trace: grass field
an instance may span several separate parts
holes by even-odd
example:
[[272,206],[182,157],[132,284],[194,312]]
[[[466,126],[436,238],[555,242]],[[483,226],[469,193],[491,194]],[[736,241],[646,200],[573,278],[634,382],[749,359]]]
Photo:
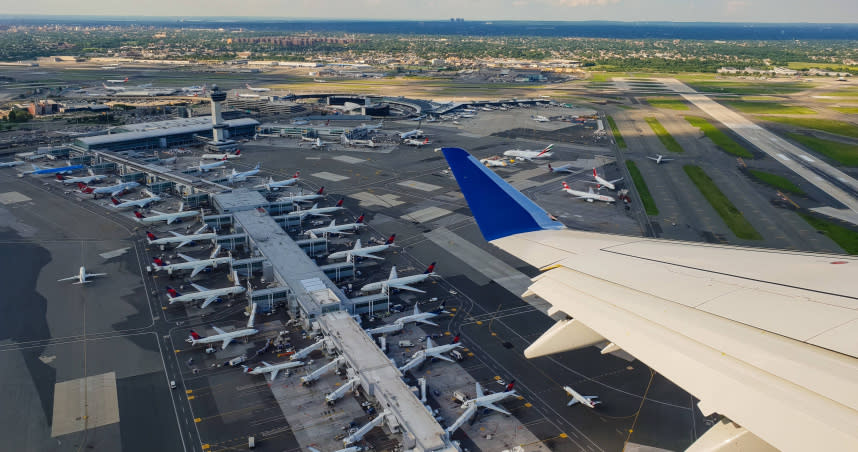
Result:
[[858,97],[858,90],[854,89],[846,89],[830,92],[826,92],[819,94],[822,96],[845,97]]
[[813,85],[809,83],[793,82],[760,82],[738,81],[698,80],[691,80],[686,83],[694,89],[702,92],[715,93],[729,93],[743,95],[787,94],[798,92],[812,87]]
[[741,213],[720,190],[701,167],[694,165],[684,165],[683,169],[695,185],[735,235],[741,239],[754,240],[762,240],[762,237],[744,217]]
[[858,114],[858,107],[831,107],[832,109],[841,113],[850,114]]
[[776,102],[762,102],[740,101],[733,100],[724,102],[731,107],[742,112],[754,114],[815,114],[816,112],[812,109],[805,107],[788,105]]
[[854,167],[858,167],[858,146],[852,145],[845,143],[822,139],[811,136],[793,133],[787,133],[788,137],[815,151],[828,157],[846,166]]
[[747,158],[753,158],[753,154],[744,147],[712,124],[707,120],[701,117],[691,116],[685,116],[685,119],[693,126],[700,128],[706,137],[727,153],[740,157]]
[[689,106],[682,100],[677,98],[647,98],[646,101],[652,106],[658,108],[670,109],[675,110],[689,110]]
[[834,71],[844,72],[850,69],[842,64],[830,63],[808,62],[788,62],[787,67],[791,69],[801,70],[815,68]]
[[786,124],[802,128],[818,130],[838,135],[848,136],[849,137],[858,138],[858,126],[848,122],[814,118],[800,118],[769,116],[762,116],[758,119]]
[[848,253],[853,255],[858,254],[858,232],[835,223],[809,214],[800,212],[799,215],[813,227],[822,232],[836,243]]
[[[752,96],[741,96],[740,99],[744,101],[779,101],[783,99],[779,97],[760,95],[758,96],[750,95]],[[734,100],[732,99],[725,99],[728,100]]]
[[749,174],[755,179],[764,184],[785,192],[801,195],[805,195],[805,192],[799,187],[786,178],[778,175],[762,171],[749,169]]
[[659,214],[659,211],[642,175],[634,162],[630,160],[626,160],[626,164],[642,202],[647,215],[654,216]]
[[660,123],[655,117],[646,117],[645,119],[667,150],[677,153],[682,153],[683,149]]
[[606,114],[606,118],[611,128],[615,141],[617,145],[620,149],[624,149],[627,147],[626,143],[619,130],[616,124],[614,119],[610,116]]

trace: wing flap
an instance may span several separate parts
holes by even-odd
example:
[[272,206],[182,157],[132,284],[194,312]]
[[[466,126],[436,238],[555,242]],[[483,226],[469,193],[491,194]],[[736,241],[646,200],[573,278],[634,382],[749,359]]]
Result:
[[[667,301],[563,268],[558,268],[541,275],[530,290],[585,325],[597,334],[610,340],[700,399],[702,411],[726,414],[733,420],[782,450],[843,449],[844,445],[858,446],[858,396],[854,384],[858,376],[858,367],[852,358],[772,334],[689,307]],[[568,327],[551,329],[525,351],[525,356],[532,357],[559,351],[544,344],[556,344],[566,338]]]

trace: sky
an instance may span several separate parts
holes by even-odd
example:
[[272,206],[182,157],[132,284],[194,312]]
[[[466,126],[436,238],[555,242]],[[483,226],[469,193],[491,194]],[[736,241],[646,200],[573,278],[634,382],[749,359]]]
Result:
[[199,17],[204,16],[237,17],[409,20],[445,20],[455,16],[475,21],[498,20],[551,20],[572,21],[595,20],[630,21],[723,22],[789,22],[858,23],[858,1],[854,0],[248,0],[148,0],[140,2],[123,0],[31,0],[5,2],[1,15],[92,15],[121,16]]

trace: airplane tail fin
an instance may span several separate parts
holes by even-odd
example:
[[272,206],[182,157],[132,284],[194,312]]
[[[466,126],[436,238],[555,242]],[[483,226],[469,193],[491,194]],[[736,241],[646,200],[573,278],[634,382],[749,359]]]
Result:
[[548,152],[553,148],[553,144],[550,144],[541,151],[538,155],[539,156],[540,156]]
[[508,392],[514,390],[515,380],[513,380],[507,385],[505,390]]
[[202,339],[203,337],[201,336],[193,330],[190,330],[190,338],[194,341]]
[[259,162],[257,162],[256,167],[255,165],[254,170],[256,170],[260,169],[261,163]]
[[233,154],[236,156],[240,156],[241,154],[241,149],[239,149]]
[[146,217],[143,214],[136,210],[132,211],[137,219],[142,219]]
[[552,163],[548,163],[548,168],[549,172],[553,172],[554,170],[551,164]]
[[161,259],[157,257],[153,257],[153,262],[156,266],[161,267],[165,266],[166,264]]
[[393,245],[396,237],[396,234],[394,234],[390,236],[385,243],[387,245]]
[[597,178],[598,176],[597,171],[594,167],[593,170],[593,174],[594,178]]
[[167,285],[166,290],[168,295],[171,299],[176,297],[181,296],[181,294],[173,288]]
[[432,262],[429,266],[424,272],[424,274],[430,274],[434,273],[435,265],[436,267],[436,262]]
[[61,174],[57,173],[56,176],[56,180],[61,181],[63,181],[65,179]]
[[355,223],[359,224],[363,223],[365,215],[363,214],[361,214],[357,219],[355,222]]
[[564,190],[569,190],[571,189],[567,183],[568,182],[564,182],[566,181],[562,182],[562,186]]
[[460,336],[456,335],[453,340],[452,343],[455,344],[459,343],[460,339]]
[[[146,233],[148,240],[150,243],[158,238],[153,234],[151,232],[147,231]],[[136,210],[135,213],[137,212]]]
[[293,176],[293,179],[298,179],[300,175],[300,171],[296,171]]
[[119,205],[120,203],[120,201],[114,197],[112,195],[111,200],[111,202],[115,205]]
[[443,148],[442,151],[469,205],[484,238],[489,241],[515,234],[545,229],[564,229],[563,224],[551,218],[548,213],[514,188],[464,150],[459,148]]
[[322,195],[324,191],[325,186],[322,186],[317,192],[318,195]]
[[342,198],[337,202],[336,207],[342,207],[344,202],[344,198]]

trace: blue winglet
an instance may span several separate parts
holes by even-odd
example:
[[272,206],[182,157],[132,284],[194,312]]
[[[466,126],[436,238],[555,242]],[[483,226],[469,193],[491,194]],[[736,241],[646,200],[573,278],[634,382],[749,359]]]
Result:
[[443,148],[442,151],[485,239],[489,241],[515,234],[547,229],[563,229],[564,225],[554,219],[545,211],[464,150],[459,148]]

